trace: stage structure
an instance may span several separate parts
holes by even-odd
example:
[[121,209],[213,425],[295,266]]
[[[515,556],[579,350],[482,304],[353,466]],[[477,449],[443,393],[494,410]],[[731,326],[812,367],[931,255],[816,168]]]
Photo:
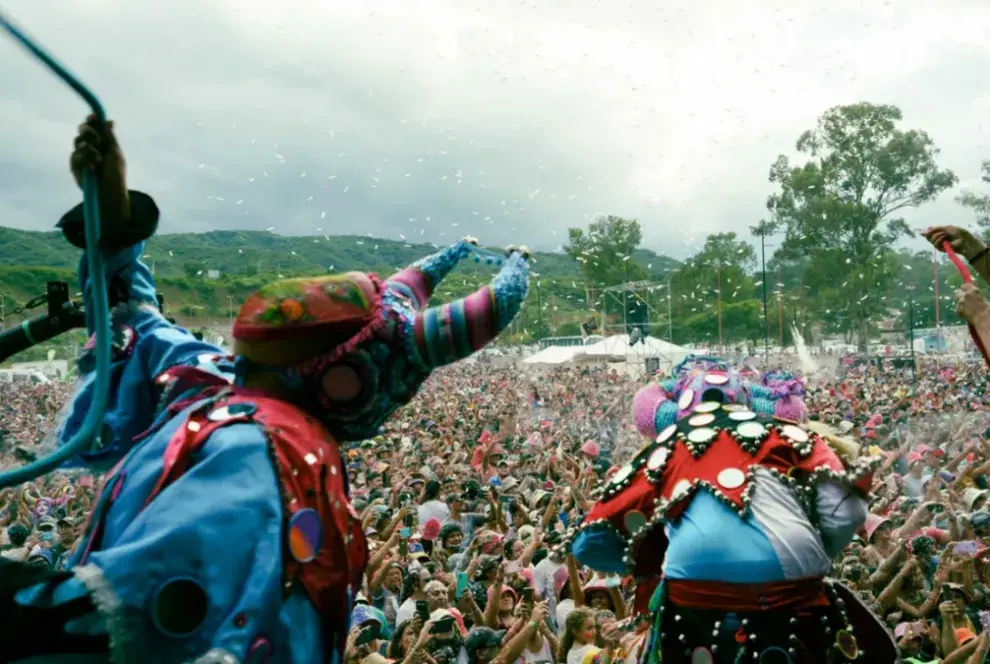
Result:
[[[629,350],[637,355],[638,364],[644,367],[648,373],[652,373],[651,368],[646,365],[648,358],[647,345],[640,341],[659,329],[666,333],[661,338],[673,345],[672,332],[672,302],[669,282],[661,283],[646,280],[626,283],[599,289],[600,298],[600,319],[598,333],[606,338],[616,334],[629,334]],[[636,316],[634,320],[630,320],[629,312],[633,308],[642,310],[642,316]],[[658,365],[661,360],[669,363],[671,358],[664,356],[655,359],[653,363]],[[663,314],[659,308],[655,304],[660,304]]]

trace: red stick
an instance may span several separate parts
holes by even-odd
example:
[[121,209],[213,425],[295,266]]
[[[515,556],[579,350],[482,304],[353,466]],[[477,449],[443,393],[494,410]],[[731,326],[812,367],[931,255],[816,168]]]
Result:
[[[972,276],[968,268],[951,247],[948,241],[943,241],[942,247],[948,257],[954,264],[961,275],[965,283],[973,284],[973,280]],[[990,358],[980,338],[976,332],[972,324],[968,324],[970,334],[981,353],[988,366],[990,366]]]
[[960,273],[965,283],[973,283],[973,279],[967,267],[952,248],[948,241],[943,241],[942,246],[943,249],[949,258],[954,264]]

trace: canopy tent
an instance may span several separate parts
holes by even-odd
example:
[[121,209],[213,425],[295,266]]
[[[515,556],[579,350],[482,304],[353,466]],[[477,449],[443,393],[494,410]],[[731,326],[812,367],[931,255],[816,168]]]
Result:
[[523,359],[523,364],[528,365],[558,365],[571,362],[576,354],[579,354],[583,347],[579,346],[549,346]]
[[643,337],[635,344],[630,344],[628,335],[623,334],[610,336],[594,344],[580,348],[580,359],[586,361],[621,361],[642,366],[647,359],[657,360],[657,369],[662,370],[668,370],[693,352],[689,349],[684,348],[663,340],[650,337]]

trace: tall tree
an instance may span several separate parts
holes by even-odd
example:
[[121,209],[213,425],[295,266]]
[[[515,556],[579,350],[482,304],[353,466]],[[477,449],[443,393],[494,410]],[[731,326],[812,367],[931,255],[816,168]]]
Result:
[[633,260],[633,254],[642,241],[642,231],[638,221],[610,215],[605,217],[599,217],[590,223],[587,232],[579,228],[568,228],[569,244],[564,247],[566,253],[579,263],[583,275],[593,284],[609,286],[646,278],[648,274],[645,269]]
[[[983,234],[985,240],[990,240],[990,194],[979,194],[969,191],[963,191],[956,199],[957,202],[973,211],[976,217],[976,221],[982,230]],[[983,182],[990,184],[990,160],[984,160],[981,165],[982,174],[981,178]]]
[[929,202],[958,181],[951,171],[938,168],[936,160],[939,151],[924,131],[898,129],[903,114],[896,106],[861,103],[830,108],[819,119],[817,127],[802,134],[795,147],[810,158],[803,166],[792,166],[786,156],[780,155],[770,169],[770,181],[781,188],[768,198],[768,207],[787,232],[780,253],[782,259],[804,256],[808,261],[805,276],[811,291],[831,291],[836,301],[845,303],[844,324],[864,349],[868,340],[871,320],[886,313],[881,297],[894,275],[890,254],[894,242],[911,231],[897,212]]

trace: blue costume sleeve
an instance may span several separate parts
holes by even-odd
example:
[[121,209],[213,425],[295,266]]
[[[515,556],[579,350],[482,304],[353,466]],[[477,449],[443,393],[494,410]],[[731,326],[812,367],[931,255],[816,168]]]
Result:
[[[283,626],[279,623],[282,606],[282,509],[279,489],[263,431],[254,424],[236,424],[215,431],[187,472],[143,508],[144,493],[132,497],[125,491],[107,516],[108,523],[104,548],[91,554],[86,564],[73,570],[74,576],[64,582],[54,595],[56,603],[90,595],[99,614],[75,620],[68,630],[108,634],[113,661],[143,661],[140,655],[154,653],[154,662],[186,662],[217,648],[243,661],[252,644],[259,638],[272,639]],[[38,590],[20,595],[20,603],[38,602]],[[127,476],[139,485],[144,478]]]
[[864,525],[869,509],[868,501],[851,488],[833,482],[819,484],[816,500],[819,519],[819,530],[826,553],[830,558],[840,554]]
[[598,528],[588,528],[579,532],[572,543],[572,553],[575,559],[585,566],[600,572],[622,574],[626,572],[626,567],[623,561],[624,551],[624,543],[614,531]]
[[[111,387],[103,429],[96,447],[80,455],[82,463],[104,470],[115,464],[130,448],[134,437],[150,428],[159,407],[153,379],[168,368],[190,362],[201,354],[216,354],[222,352],[216,347],[198,340],[189,332],[168,322],[158,310],[156,288],[150,270],[139,260],[145,244],[139,243],[116,254],[107,261],[108,279],[118,285],[126,300],[118,305],[113,312],[114,329],[119,331],[124,325],[133,331],[135,339],[131,347],[113,356]],[[61,442],[68,441],[80,429],[92,402],[96,375],[86,374],[71,403],[67,419],[58,437]],[[91,285],[84,256],[79,265],[80,286],[83,293],[88,328],[92,334]]]

